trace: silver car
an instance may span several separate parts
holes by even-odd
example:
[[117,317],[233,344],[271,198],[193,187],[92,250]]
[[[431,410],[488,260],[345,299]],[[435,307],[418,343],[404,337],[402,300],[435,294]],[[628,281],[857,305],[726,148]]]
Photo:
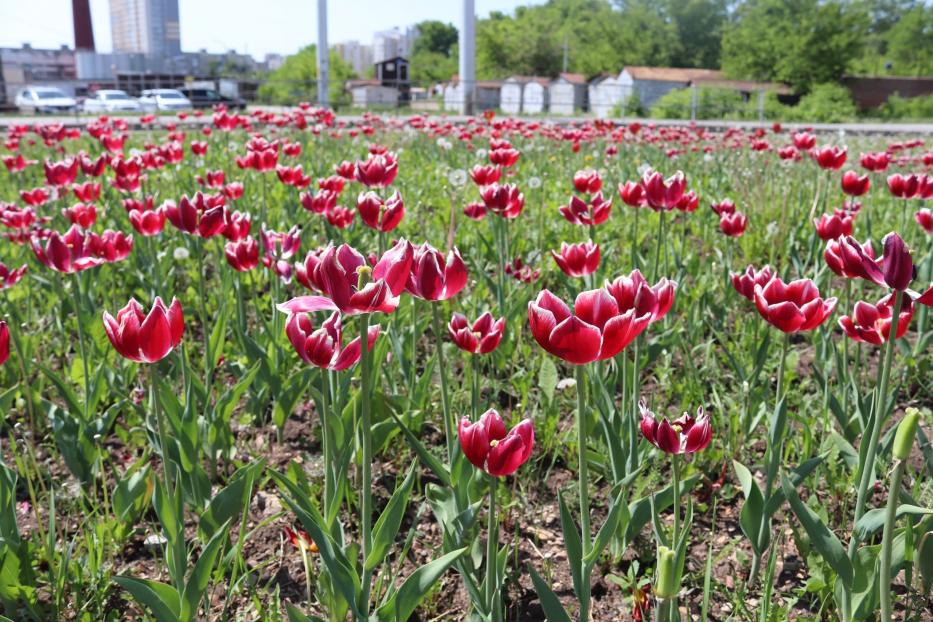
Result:
[[136,112],[141,111],[141,106],[137,100],[129,96],[125,91],[117,90],[102,89],[97,91],[83,102],[83,111],[90,113]]
[[20,91],[15,98],[15,103],[20,112],[45,113],[55,113],[72,112],[76,110],[77,106],[76,100],[57,87],[29,86]]
[[174,111],[182,111],[192,109],[192,104],[190,100],[183,95],[180,91],[173,89],[149,89],[143,91],[139,99],[139,103],[143,110],[147,112]]

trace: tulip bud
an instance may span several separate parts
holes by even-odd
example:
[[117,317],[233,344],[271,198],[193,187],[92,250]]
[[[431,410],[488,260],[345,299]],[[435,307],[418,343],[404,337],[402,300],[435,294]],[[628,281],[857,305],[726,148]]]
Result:
[[898,460],[905,460],[908,456],[913,445],[916,431],[919,422],[920,412],[915,408],[908,408],[905,416],[898,425],[895,436],[893,447],[893,456]]
[[884,253],[882,263],[882,269],[884,280],[888,286],[896,290],[906,290],[914,277],[914,265],[911,257],[911,253],[901,237],[895,233],[889,233],[883,240]]
[[658,598],[663,600],[676,597],[679,591],[679,586],[676,585],[676,558],[675,551],[663,545],[658,547],[656,580],[655,587],[655,594]]

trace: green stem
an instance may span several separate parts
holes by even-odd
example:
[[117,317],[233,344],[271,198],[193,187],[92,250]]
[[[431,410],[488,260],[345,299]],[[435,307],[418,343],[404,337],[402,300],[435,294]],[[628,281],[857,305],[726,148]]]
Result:
[[329,521],[335,497],[335,482],[333,452],[335,444],[330,418],[329,400],[331,389],[330,371],[326,369],[321,369],[322,389],[322,410],[320,414],[322,433],[325,481],[324,498],[324,508],[325,518]]
[[472,414],[472,421],[479,421],[479,401],[480,397],[479,392],[479,355],[473,354],[475,355],[471,355],[471,372],[472,388],[471,392]]
[[79,349],[82,361],[84,381],[84,419],[85,425],[89,420],[90,394],[90,383],[89,366],[86,353],[84,333],[82,324],[81,301],[81,278],[79,273],[75,271],[73,292],[75,309],[75,315],[79,344]]
[[449,404],[446,363],[443,352],[443,340],[441,330],[440,314],[438,309],[439,303],[431,304],[432,314],[433,330],[437,344],[439,372],[440,377],[441,391],[443,415],[448,457],[448,464],[453,465],[455,446],[456,425],[452,425]]
[[880,593],[881,611],[880,622],[890,622],[892,619],[891,587],[892,579],[892,565],[894,530],[896,519],[896,512],[901,482],[906,466],[906,461],[896,460],[895,466],[892,476],[887,503],[882,543],[880,569]]
[[[361,442],[362,447],[361,468],[361,492],[360,520],[363,542],[360,556],[365,563],[373,547],[371,526],[372,512],[372,473],[371,469],[372,451],[371,418],[370,409],[371,396],[370,378],[371,356],[368,345],[369,314],[361,314],[360,318],[361,360]],[[364,568],[362,579],[362,590],[360,607],[364,614],[364,620],[369,618],[369,600],[371,585],[371,571]]]
[[784,338],[782,343],[782,347],[779,370],[779,374],[777,379],[776,402],[780,402],[784,395],[784,378],[786,370],[786,360],[789,348],[790,340],[790,333],[785,333]]
[[672,454],[672,482],[673,504],[673,520],[672,547],[677,551],[680,526],[680,460],[678,454]]
[[200,237],[196,237],[196,249],[198,257],[198,265],[199,277],[198,282],[202,337],[204,346],[205,388],[205,405],[210,404],[210,396],[212,377],[212,367],[213,367],[209,345],[210,337],[210,332],[208,328],[207,301],[205,287],[204,258],[204,240]]
[[159,398],[159,376],[157,368],[157,364],[149,364],[150,386],[150,392],[151,408],[156,420],[156,430],[159,437],[159,441],[163,466],[163,475],[166,494],[171,496],[174,500],[175,494],[175,490],[172,482],[175,480],[173,466],[169,457],[168,442],[168,437],[166,433],[164,418]]
[[497,478],[490,475],[488,509],[486,564],[486,587],[487,605],[490,618],[495,622],[501,619],[498,603],[499,597],[499,588],[497,576],[498,526],[496,511],[496,500]]
[[872,426],[864,461],[860,465],[858,490],[853,522],[853,529],[848,551],[850,561],[854,561],[858,543],[855,533],[854,526],[863,515],[869,485],[874,473],[874,465],[877,454],[880,432],[883,427],[886,403],[888,395],[888,386],[896,338],[896,326],[903,300],[903,292],[896,290],[892,315],[892,331],[889,336],[880,370],[880,379],[872,405]]
[[658,212],[659,216],[658,237],[655,256],[652,281],[657,281],[659,276],[660,264],[661,250],[664,243],[665,223],[665,212],[663,209]]
[[[577,365],[576,371],[577,407],[576,420],[578,443],[578,486],[579,494],[582,550],[583,558],[587,557],[591,548],[590,513],[589,505],[587,447],[585,398],[586,384],[586,368],[582,365]],[[581,591],[578,595],[580,603],[580,621],[585,622],[589,621],[590,591],[590,578],[589,573],[583,573]]]

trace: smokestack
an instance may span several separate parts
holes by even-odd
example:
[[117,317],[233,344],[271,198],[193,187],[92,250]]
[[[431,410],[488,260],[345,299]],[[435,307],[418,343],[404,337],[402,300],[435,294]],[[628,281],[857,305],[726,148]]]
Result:
[[72,0],[75,50],[81,50],[94,51],[95,47],[89,2],[89,0]]

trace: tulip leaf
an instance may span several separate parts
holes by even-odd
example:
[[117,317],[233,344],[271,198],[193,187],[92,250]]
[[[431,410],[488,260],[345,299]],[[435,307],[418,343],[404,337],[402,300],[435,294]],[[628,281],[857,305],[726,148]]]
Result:
[[399,429],[405,437],[410,447],[418,454],[419,458],[445,486],[452,486],[450,474],[446,467],[434,456],[408,428],[395,413],[389,410],[389,415],[392,417]]
[[[562,493],[558,492],[558,498],[561,524],[564,537],[566,551],[571,570],[575,593],[582,597],[581,592],[583,584],[583,552],[581,536],[577,526],[563,497]],[[586,538],[591,538],[590,534],[581,534]]]
[[[790,472],[789,478],[793,486],[798,486],[823,460],[824,456],[818,456],[805,461]],[[769,517],[773,515],[785,501],[784,493],[782,488],[779,488],[772,493],[765,506],[765,512]]]
[[462,555],[466,552],[468,548],[463,548],[450,552],[420,567],[409,576],[398,590],[376,612],[376,619],[382,622],[392,621],[397,622],[408,620],[417,606],[432,588],[443,573]]
[[558,598],[551,588],[530,564],[528,568],[537,594],[541,603],[545,616],[548,622],[571,622],[571,619]]
[[596,562],[604,549],[618,532],[620,524],[625,525],[630,517],[627,504],[623,500],[626,491],[624,487],[620,487],[620,491],[613,501],[606,519],[598,531],[591,549],[584,559],[585,568],[584,573]]
[[215,532],[213,536],[203,548],[200,553],[182,592],[181,609],[181,620],[196,620],[200,602],[209,583],[211,574],[222,545],[226,542],[228,528],[231,522],[227,521]]
[[[744,534],[751,544],[755,552],[759,555],[770,545],[769,514],[766,516],[763,495],[751,472],[742,464],[734,460],[733,465],[742,489],[745,500],[740,512],[740,526]],[[762,541],[762,530],[763,526],[766,534]]]
[[[862,542],[866,540],[883,527],[885,520],[886,508],[875,508],[865,513],[859,520],[855,527],[855,535],[858,541]],[[915,516],[933,514],[933,508],[925,508],[909,504],[900,504],[896,510],[896,518],[906,515]]]
[[181,603],[179,595],[173,587],[156,581],[141,579],[125,576],[115,576],[114,581],[129,592],[135,600],[149,609],[158,622],[179,622],[181,613]]
[[836,536],[820,519],[814,512],[801,501],[794,486],[786,476],[782,476],[782,486],[785,496],[798,519],[810,538],[811,544],[816,551],[836,572],[845,585],[852,585],[854,574],[853,567],[847,556],[845,548]]
[[286,602],[285,605],[288,622],[325,622],[322,618],[315,616],[310,616],[300,611],[292,604]]
[[547,403],[552,403],[558,382],[558,372],[555,364],[550,356],[543,356],[541,365],[538,376],[538,385],[544,395],[547,399]]
[[211,539],[224,523],[243,513],[244,508],[248,508],[252,495],[254,483],[257,475],[265,465],[265,461],[261,460],[239,468],[233,476],[227,486],[218,492],[210,501],[206,510],[200,517],[198,528],[200,537],[205,541]]
[[408,504],[414,480],[415,470],[415,463],[413,463],[401,484],[397,487],[382,513],[377,520],[372,533],[373,547],[364,563],[364,569],[371,570],[376,568],[383,560],[387,554],[397,535]]
[[916,563],[919,568],[925,591],[928,591],[933,583],[933,531],[927,531],[920,536],[916,549]]
[[[652,520],[652,500],[657,511],[661,512],[673,503],[673,492],[671,484],[660,491],[630,503],[629,508],[630,519],[625,534],[625,541],[631,542],[646,524]],[[688,494],[695,485],[699,478],[699,474],[694,474],[681,481],[681,494]]]

